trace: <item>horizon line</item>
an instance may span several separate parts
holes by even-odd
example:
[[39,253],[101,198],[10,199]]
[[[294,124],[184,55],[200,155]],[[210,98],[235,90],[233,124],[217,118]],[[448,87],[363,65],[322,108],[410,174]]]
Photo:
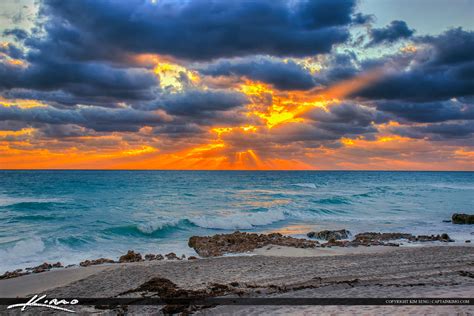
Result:
[[4,169],[0,168],[0,171],[216,171],[220,172],[225,171],[233,171],[240,172],[244,171],[253,172],[277,172],[275,171],[289,172],[293,171],[300,172],[349,172],[347,171],[354,172],[474,172],[474,170],[435,170],[437,169],[429,170],[405,169],[332,169],[112,169],[107,168],[103,169],[95,168],[84,168],[86,169],[74,168],[37,168],[32,169],[26,168],[12,168]]

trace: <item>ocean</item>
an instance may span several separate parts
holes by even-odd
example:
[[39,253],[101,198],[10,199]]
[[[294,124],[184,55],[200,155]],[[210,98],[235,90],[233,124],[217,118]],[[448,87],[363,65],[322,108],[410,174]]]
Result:
[[366,231],[430,234],[447,233],[458,242],[473,238],[471,225],[454,225],[446,222],[454,212],[474,213],[474,172],[393,172],[363,171],[78,171],[0,171],[0,271],[37,265],[45,261],[69,264],[101,257],[116,258],[130,249],[144,253],[160,253],[195,254],[186,244],[190,236],[231,232],[235,230],[254,232],[279,232],[300,237],[312,230],[347,228],[354,234]]

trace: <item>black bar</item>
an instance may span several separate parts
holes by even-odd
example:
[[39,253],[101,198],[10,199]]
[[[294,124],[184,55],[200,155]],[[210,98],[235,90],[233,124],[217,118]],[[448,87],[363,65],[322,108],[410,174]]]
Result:
[[[205,298],[173,298],[169,299],[151,298],[140,298],[55,298],[58,300],[65,300],[69,302],[75,299],[79,302],[75,305],[89,305],[109,307],[124,305],[199,305],[205,306],[212,305],[473,305],[474,298],[292,298],[288,297],[270,298],[243,298],[239,297],[235,298],[227,297]],[[9,305],[26,303],[32,298],[0,298],[0,305]],[[58,305],[64,307],[73,307],[74,305]]]

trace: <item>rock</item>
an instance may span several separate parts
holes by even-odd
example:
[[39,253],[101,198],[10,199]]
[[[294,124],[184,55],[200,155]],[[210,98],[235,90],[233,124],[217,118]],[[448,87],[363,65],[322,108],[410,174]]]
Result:
[[310,238],[315,238],[325,240],[335,239],[336,240],[346,239],[349,237],[350,233],[349,231],[345,229],[340,229],[342,230],[325,230],[317,232],[310,232],[306,235]]
[[219,234],[212,236],[208,236],[204,237],[200,236],[192,236],[189,240],[188,245],[194,249],[200,256],[205,257],[221,256],[226,253],[240,253],[249,251],[272,244],[273,245],[286,246],[300,248],[315,248],[319,243],[316,241],[312,241],[304,239],[300,239],[282,235],[278,233],[267,234],[245,233],[237,231],[230,234]]
[[442,241],[447,242],[453,242],[455,241],[451,239],[448,234],[444,233],[439,237],[442,237],[438,240]]
[[97,265],[107,263],[115,263],[115,261],[111,259],[103,258],[98,258],[100,259],[91,260],[87,260],[80,262],[79,266],[85,267],[93,265]]
[[164,256],[160,254],[155,255],[153,254],[146,254],[145,256],[145,260],[150,261],[163,260],[164,258]]
[[21,269],[17,269],[17,270],[10,272],[11,271],[7,271],[2,275],[0,275],[0,279],[7,279],[19,277],[23,275],[29,274],[27,272],[23,272],[23,270]]
[[60,268],[64,266],[59,262],[56,262],[56,263],[52,265],[52,268]]
[[149,261],[156,260],[156,255],[152,254],[146,254],[144,258],[145,258],[145,260]]
[[354,240],[350,241],[346,240],[338,240],[332,239],[325,243],[320,246],[323,247],[331,247],[335,246],[340,247],[353,247],[364,246],[368,247],[373,246],[390,246],[397,247],[400,245],[396,243],[394,243],[386,242],[378,240]]
[[464,214],[456,213],[452,215],[452,223],[455,224],[474,224],[474,215]]
[[174,252],[173,252],[166,254],[165,257],[169,260],[180,260]]
[[198,258],[194,256],[190,256],[189,255],[188,260],[197,260]]
[[450,238],[448,234],[444,233],[440,235],[423,235],[415,236],[411,234],[405,233],[386,233],[368,232],[364,232],[356,235],[352,241],[342,240],[336,240],[336,238],[331,238],[328,242],[321,245],[321,247],[331,247],[335,246],[339,247],[378,246],[392,246],[396,247],[400,245],[397,243],[389,242],[387,241],[394,240],[398,240],[402,239],[414,242],[425,242],[432,241],[451,242],[455,241]]
[[140,253],[135,253],[134,251],[130,250],[126,254],[120,257],[119,260],[120,263],[133,262],[138,262],[143,261],[142,257]]
[[416,238],[414,235],[406,233],[381,233],[371,232],[367,232],[365,233],[361,233],[356,235],[354,240],[357,241],[361,242],[374,241],[381,241],[396,240],[400,239],[415,240]]
[[420,235],[415,238],[415,241],[422,242],[436,241],[447,242],[453,242],[455,241],[451,239],[448,234],[444,233],[440,235]]
[[41,273],[50,270],[52,267],[52,265],[46,262],[42,264],[33,268],[32,269],[32,273]]
[[444,233],[440,235],[421,235],[415,236],[411,234],[403,233],[380,233],[369,232],[356,235],[354,241],[356,241],[365,244],[369,242],[374,242],[379,241],[377,242],[385,241],[403,239],[414,242],[425,242],[434,241],[451,242],[455,241],[450,238],[448,234]]

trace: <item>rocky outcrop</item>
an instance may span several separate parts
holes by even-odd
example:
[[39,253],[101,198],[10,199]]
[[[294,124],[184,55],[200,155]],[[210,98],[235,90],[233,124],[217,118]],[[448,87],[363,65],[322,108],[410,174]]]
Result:
[[48,271],[53,268],[60,268],[64,266],[59,262],[52,264],[45,262],[44,263],[35,267],[31,268],[27,268],[27,270],[29,270],[33,273],[41,273],[47,271]]
[[321,244],[321,247],[350,247],[367,246],[365,247],[374,246],[392,246],[397,247],[400,245],[396,243],[395,243],[377,240],[354,240],[350,241],[346,240],[338,240],[332,239],[325,243]]
[[94,265],[98,265],[106,263],[115,263],[115,261],[111,259],[103,258],[98,258],[100,259],[91,260],[87,260],[80,262],[79,266],[85,267]]
[[312,241],[304,239],[300,239],[282,235],[278,233],[266,234],[247,233],[237,231],[231,234],[218,234],[210,237],[194,236],[189,239],[188,245],[194,249],[200,256],[205,257],[221,256],[226,253],[242,253],[266,246],[271,244],[276,245],[300,248],[313,248],[320,244],[316,241]]
[[3,279],[7,279],[14,278],[28,274],[28,272],[24,272],[23,269],[17,269],[17,270],[10,272],[11,271],[7,271],[2,275],[0,275],[0,280]]
[[173,252],[169,253],[164,256],[169,260],[182,260]]
[[386,233],[368,232],[364,232],[366,233],[361,233],[356,235],[354,239],[354,241],[363,242],[361,243],[372,241],[380,241],[397,240],[402,239],[411,240],[415,240],[416,237],[414,235],[406,233]]
[[6,271],[3,275],[0,275],[0,279],[6,279],[13,278],[21,276],[32,273],[40,273],[48,271],[54,268],[61,268],[63,267],[62,263],[58,262],[52,264],[45,262],[44,263],[35,267],[30,267],[25,269],[25,271],[22,269],[18,269],[11,272],[10,271]]
[[310,232],[306,235],[310,238],[315,238],[323,240],[330,240],[332,239],[337,240],[346,239],[349,237],[350,233],[349,231],[345,229],[340,229],[342,230],[325,230],[317,232]]
[[416,236],[411,234],[405,233],[383,233],[367,232],[365,233],[357,234],[354,240],[362,243],[367,242],[378,241],[382,241],[397,240],[404,239],[413,242],[424,242],[433,241],[450,242],[455,241],[451,239],[448,234],[445,233],[436,235],[420,235]]
[[455,224],[474,224],[474,215],[464,214],[456,213],[452,215],[452,223]]
[[364,232],[356,235],[352,241],[342,240],[330,239],[327,243],[321,244],[321,247],[331,247],[335,246],[340,247],[377,246],[399,246],[400,244],[391,242],[389,241],[396,240],[406,240],[410,242],[426,242],[430,241],[453,242],[449,235],[445,233],[436,235],[420,235],[416,236],[411,234],[403,233],[386,233],[368,232]]
[[444,233],[440,235],[418,235],[415,239],[414,241],[422,242],[431,241],[451,242],[454,242],[454,240],[450,238],[448,234]]
[[164,259],[164,256],[160,254],[154,255],[156,254],[146,254],[145,256],[145,260],[149,261],[162,260]]
[[119,263],[136,262],[144,261],[140,253],[136,253],[132,250],[129,250],[127,253],[119,258]]

